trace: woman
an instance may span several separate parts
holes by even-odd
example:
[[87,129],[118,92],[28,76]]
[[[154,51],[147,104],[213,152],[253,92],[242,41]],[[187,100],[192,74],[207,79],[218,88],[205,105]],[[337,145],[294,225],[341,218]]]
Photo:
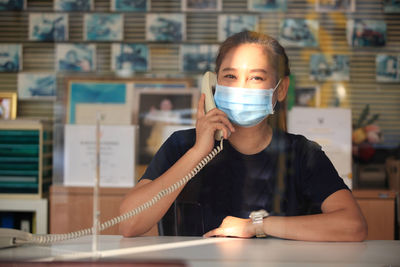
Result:
[[[263,234],[288,239],[318,241],[360,241],[366,239],[367,229],[365,220],[356,202],[329,160],[318,145],[298,135],[293,135],[272,129],[267,123],[268,116],[272,114],[276,102],[285,100],[288,88],[290,72],[286,53],[277,41],[267,35],[251,32],[242,32],[229,37],[221,46],[216,61],[217,83],[215,97],[217,108],[205,114],[203,94],[198,105],[196,129],[175,132],[159,150],[140,181],[127,196],[120,208],[121,213],[125,213],[143,203],[163,189],[178,181],[193,169],[214,147],[214,132],[222,129],[224,138],[224,149],[211,161],[185,187],[183,194],[187,188],[196,189],[189,195],[201,205],[205,231],[204,237],[217,236],[251,237]],[[158,222],[181,192],[180,189],[162,199],[149,209],[120,225],[120,231],[125,236],[134,236],[143,234]],[[260,209],[266,210],[273,215],[254,221],[249,218],[250,213]]]

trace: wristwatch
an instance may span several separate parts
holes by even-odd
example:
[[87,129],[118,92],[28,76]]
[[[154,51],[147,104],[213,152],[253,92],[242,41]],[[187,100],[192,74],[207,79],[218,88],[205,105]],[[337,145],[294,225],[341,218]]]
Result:
[[252,220],[253,225],[255,225],[256,235],[257,238],[262,237],[266,237],[266,234],[264,233],[263,226],[263,219],[269,216],[269,213],[265,210],[261,209],[261,210],[251,212],[249,216]]

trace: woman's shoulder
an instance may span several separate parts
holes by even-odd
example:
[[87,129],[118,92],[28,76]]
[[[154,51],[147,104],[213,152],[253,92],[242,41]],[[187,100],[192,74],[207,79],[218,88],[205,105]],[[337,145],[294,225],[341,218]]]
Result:
[[284,142],[286,147],[290,147],[292,149],[303,151],[305,150],[310,151],[317,151],[321,150],[321,146],[317,143],[314,141],[310,140],[306,137],[304,135],[285,132],[283,131],[276,131],[276,136],[277,134],[278,139]]
[[168,139],[169,142],[174,145],[181,146],[179,147],[193,146],[195,141],[196,135],[195,128],[190,128],[186,129],[180,130],[174,132]]

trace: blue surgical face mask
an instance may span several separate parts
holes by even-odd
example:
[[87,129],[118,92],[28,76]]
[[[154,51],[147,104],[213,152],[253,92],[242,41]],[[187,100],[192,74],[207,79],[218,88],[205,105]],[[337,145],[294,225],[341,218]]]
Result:
[[274,110],[274,105],[272,102],[274,92],[281,82],[281,78],[275,87],[270,89],[252,89],[237,87],[230,87],[217,84],[214,97],[217,108],[225,112],[232,123],[245,127],[250,127],[258,124],[270,114],[273,114]]

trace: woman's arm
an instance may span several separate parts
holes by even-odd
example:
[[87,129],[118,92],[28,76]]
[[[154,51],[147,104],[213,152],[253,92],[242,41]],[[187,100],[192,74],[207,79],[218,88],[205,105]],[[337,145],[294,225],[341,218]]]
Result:
[[[271,216],[264,219],[263,228],[264,232],[268,235],[287,239],[311,241],[362,241],[366,239],[367,235],[367,224],[361,211],[350,191],[344,189],[331,194],[321,205],[322,214],[289,217]],[[243,219],[232,217],[226,217],[220,227],[205,234],[205,237],[216,236],[226,236],[251,237],[255,235],[255,229],[250,219]]]

